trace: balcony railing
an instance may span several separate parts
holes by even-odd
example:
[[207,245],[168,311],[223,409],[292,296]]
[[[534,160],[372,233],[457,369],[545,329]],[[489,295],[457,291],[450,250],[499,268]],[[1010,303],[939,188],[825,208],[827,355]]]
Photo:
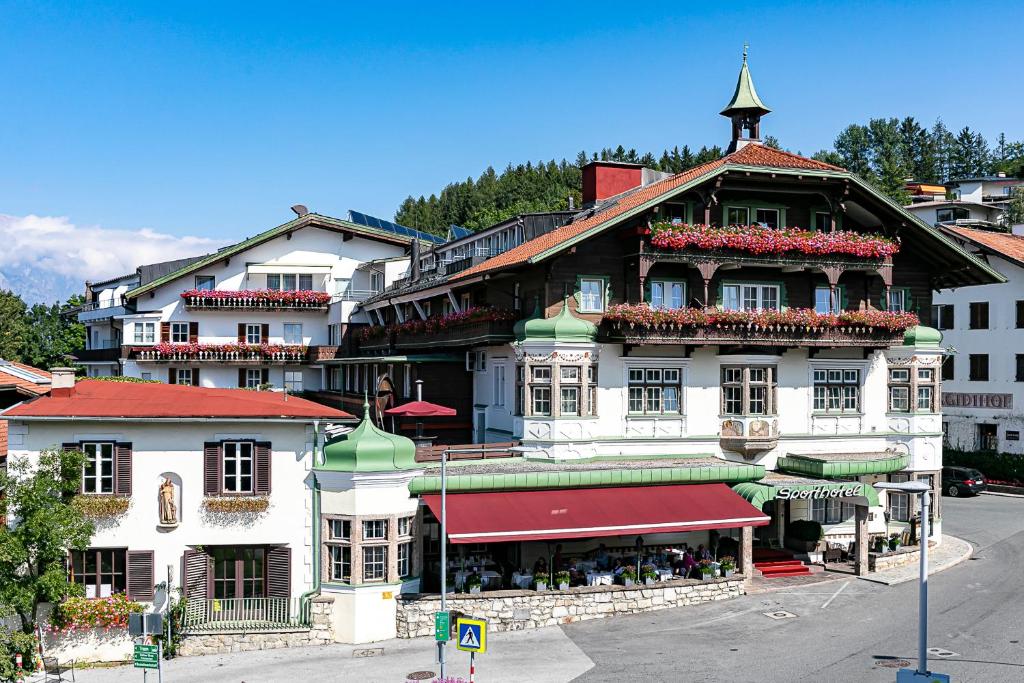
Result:
[[77,351],[72,355],[80,362],[108,362],[118,360],[121,356],[121,345],[114,345],[110,347],[87,349]]
[[436,347],[456,347],[512,341],[514,320],[496,320],[494,321],[478,321],[454,327],[432,331],[399,330],[395,333],[394,344],[395,349],[431,348]]
[[874,311],[854,311],[837,314],[817,314],[813,310],[799,309],[754,312],[693,309],[655,310],[643,304],[613,306],[602,320],[602,337],[608,341],[632,344],[659,344],[785,346],[812,347],[885,347],[903,344],[905,330],[917,324],[917,317],[909,313]]
[[310,311],[327,311],[331,296],[325,292],[309,290],[291,291],[263,290],[241,291],[209,290],[188,290],[181,295],[188,310],[213,310]]
[[252,631],[309,628],[311,623],[309,602],[296,598],[244,598],[199,600],[190,598],[187,602],[181,630],[186,633],[237,631]]
[[293,362],[306,360],[308,356],[307,347],[276,345],[198,344],[159,344],[154,346],[136,346],[128,347],[128,357],[138,361],[195,361],[204,362]]

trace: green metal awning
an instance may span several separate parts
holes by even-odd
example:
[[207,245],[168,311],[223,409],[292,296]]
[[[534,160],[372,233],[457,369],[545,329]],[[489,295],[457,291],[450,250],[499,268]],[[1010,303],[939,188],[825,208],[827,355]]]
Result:
[[864,475],[889,473],[905,469],[909,463],[909,455],[887,451],[881,452],[811,454],[788,454],[778,460],[777,469],[794,474],[823,478],[854,477]]
[[835,499],[853,503],[853,498],[865,498],[869,507],[880,506],[877,490],[871,484],[855,481],[827,480],[815,480],[793,477],[778,477],[755,482],[744,482],[733,485],[733,490],[755,507],[760,510],[766,502],[777,499]]

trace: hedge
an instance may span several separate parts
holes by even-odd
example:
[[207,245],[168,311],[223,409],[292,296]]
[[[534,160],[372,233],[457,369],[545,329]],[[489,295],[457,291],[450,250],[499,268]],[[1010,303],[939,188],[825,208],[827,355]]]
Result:
[[943,464],[949,466],[969,467],[981,471],[991,483],[1002,482],[1018,484],[1024,482],[1024,456],[1007,453],[985,452],[971,452],[945,449],[943,459]]

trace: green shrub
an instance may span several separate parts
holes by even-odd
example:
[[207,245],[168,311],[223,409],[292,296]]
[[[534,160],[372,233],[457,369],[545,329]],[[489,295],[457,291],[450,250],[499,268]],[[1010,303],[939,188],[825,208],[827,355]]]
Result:
[[100,376],[96,377],[83,378],[86,379],[100,381],[129,383],[162,383],[158,380],[137,378],[138,377],[124,376]]
[[36,640],[34,634],[27,634],[21,631],[9,631],[5,629],[0,629],[0,681],[6,682],[20,680],[15,662],[15,656],[20,653],[23,658],[23,671],[33,671],[35,667]]
[[979,470],[990,480],[1010,482],[1024,482],[1024,456],[1006,453],[986,452],[973,452],[945,449],[943,455],[943,464],[949,466],[969,467]]

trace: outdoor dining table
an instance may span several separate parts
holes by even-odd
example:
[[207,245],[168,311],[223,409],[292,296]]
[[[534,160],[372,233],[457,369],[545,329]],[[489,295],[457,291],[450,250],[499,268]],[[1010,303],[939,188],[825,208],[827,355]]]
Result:
[[[482,588],[489,588],[493,586],[500,587],[501,580],[499,572],[490,570],[486,570],[480,573]],[[457,586],[463,586],[467,577],[474,572],[461,571],[456,572],[455,579]]]
[[663,581],[670,580],[673,576],[673,571],[670,569],[659,569],[661,568],[655,570],[658,576],[658,581]]
[[611,572],[588,572],[586,576],[588,586],[607,585],[612,585],[614,582],[614,574]]

